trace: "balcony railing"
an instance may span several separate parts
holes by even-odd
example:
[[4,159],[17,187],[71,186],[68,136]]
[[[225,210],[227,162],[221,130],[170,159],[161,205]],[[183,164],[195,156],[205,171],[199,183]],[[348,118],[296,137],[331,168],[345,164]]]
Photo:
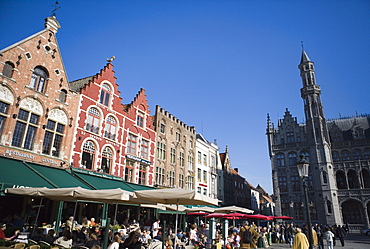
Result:
[[86,126],[86,130],[87,130],[96,134],[100,133],[99,132],[99,127],[93,125],[88,123]]

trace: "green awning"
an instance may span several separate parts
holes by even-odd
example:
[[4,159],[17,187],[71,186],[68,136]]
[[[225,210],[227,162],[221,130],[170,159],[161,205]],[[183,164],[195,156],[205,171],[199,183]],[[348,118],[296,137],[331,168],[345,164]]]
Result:
[[47,179],[51,182],[57,187],[59,188],[80,187],[88,189],[92,188],[87,184],[81,181],[68,172],[66,171],[68,170],[61,168],[51,167],[30,163],[25,163],[25,164],[33,169],[41,175],[43,176],[43,178]]
[[5,158],[0,157],[0,179],[1,191],[5,189],[14,187],[18,188],[23,187],[40,187],[55,188],[57,187],[54,183],[43,177],[36,172],[30,168],[24,163],[22,161]]
[[[171,214],[175,215],[176,213],[176,211],[170,210],[164,210],[158,209],[158,213],[163,214]],[[178,214],[186,214],[186,212],[178,211]]]

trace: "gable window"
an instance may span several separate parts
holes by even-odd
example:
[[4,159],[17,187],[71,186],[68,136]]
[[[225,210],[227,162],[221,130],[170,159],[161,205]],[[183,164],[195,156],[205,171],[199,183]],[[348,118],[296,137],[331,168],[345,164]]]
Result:
[[12,78],[13,72],[13,71],[15,67],[13,63],[9,61],[7,61],[4,66],[3,69],[2,73],[3,75],[4,76],[10,78]]
[[294,132],[292,131],[288,132],[286,134],[287,139],[287,143],[294,143],[295,142],[294,139]]
[[30,84],[29,86],[33,89],[39,92],[43,93],[45,92],[48,76],[47,70],[39,66],[35,68],[34,67],[33,75],[32,73]]
[[63,88],[60,92],[59,97],[59,101],[65,103],[66,101],[67,95],[67,91],[64,89]]
[[112,166],[113,152],[111,148],[107,147],[103,150],[102,154],[101,169],[104,173],[109,173]]
[[105,128],[104,132],[104,136],[109,139],[114,140],[115,140],[116,132],[116,121],[114,117],[112,116],[108,116],[106,120]]
[[93,142],[91,141],[86,141],[84,145],[83,146],[82,160],[81,164],[83,168],[92,169],[93,167],[95,155],[95,146]]
[[137,125],[141,127],[144,127],[144,115],[145,117],[144,113],[140,112],[139,112],[137,116]]
[[9,108],[9,104],[6,103],[2,101],[0,101],[0,134],[2,134],[2,131],[4,126],[5,120],[6,122],[7,115]]
[[146,183],[146,179],[147,169],[146,165],[140,164],[139,171],[139,180],[138,184],[143,185],[147,184]]
[[100,114],[98,110],[99,109],[94,108],[90,108],[88,112],[87,122],[86,126],[86,130],[90,131],[97,134],[99,133],[100,118]]
[[45,154],[50,155],[57,157],[59,156],[62,143],[62,141],[64,134],[65,125],[49,119],[46,126],[45,127],[45,132],[43,144],[43,148],[42,153]]
[[134,154],[135,156],[136,152],[137,142],[137,137],[131,134],[129,134],[128,139],[127,149],[127,153],[132,154]]
[[133,180],[134,169],[135,163],[133,161],[127,160],[126,164],[125,173],[125,181],[130,182],[134,181]]
[[35,137],[40,116],[29,111],[24,110],[20,109],[18,114],[18,118],[16,124],[13,137],[12,140],[12,145],[15,146],[27,149],[32,150]]
[[111,89],[109,85],[107,84],[103,84],[101,91],[99,103],[104,104],[102,105],[108,106],[109,104],[109,102],[111,94]]
[[156,167],[156,183],[159,185],[163,185],[164,181],[164,168]]
[[157,142],[157,158],[163,160],[167,159],[166,158],[166,144],[165,144],[161,142]]
[[149,151],[149,141],[142,139],[141,148],[141,157],[146,159],[150,158],[148,157]]

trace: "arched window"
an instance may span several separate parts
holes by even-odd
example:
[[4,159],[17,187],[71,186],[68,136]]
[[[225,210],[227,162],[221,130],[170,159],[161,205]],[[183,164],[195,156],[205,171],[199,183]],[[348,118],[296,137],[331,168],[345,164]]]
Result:
[[109,139],[115,140],[116,134],[116,119],[112,116],[108,116],[106,120],[105,130],[104,132],[104,136]]
[[94,164],[95,152],[95,146],[93,142],[91,141],[86,141],[83,147],[82,159],[81,164],[83,168],[92,169]]
[[65,103],[66,101],[67,95],[67,91],[64,89],[63,88],[60,92],[59,99],[59,101]]
[[364,187],[365,188],[370,188],[370,174],[368,169],[362,169],[361,173],[363,181]]
[[110,105],[109,104],[111,93],[111,87],[107,84],[103,84],[101,91],[100,97],[100,101],[99,102],[104,105],[106,106]]
[[297,164],[297,154],[295,152],[291,152],[288,154],[289,162],[289,166],[296,166]]
[[65,127],[67,123],[67,115],[62,110],[58,109],[52,109],[49,114],[47,123],[44,127],[45,129],[45,133],[43,141],[43,148],[42,153],[45,154],[54,156],[59,157],[61,148],[62,146],[62,139],[63,141]]
[[86,126],[86,130],[90,131],[97,134],[99,133],[100,119],[100,112],[95,108],[90,108],[88,112],[87,122]]
[[338,152],[336,151],[332,151],[332,158],[333,162],[339,162],[340,161],[340,157]]
[[355,189],[360,187],[359,185],[359,181],[357,173],[355,170],[349,170],[347,173],[348,182],[350,190],[351,189]]
[[350,154],[348,150],[345,150],[341,151],[342,162],[343,161],[350,161],[351,159]]
[[370,159],[370,149],[368,148],[367,147],[364,151],[364,155],[363,153],[364,156],[364,159]]
[[284,154],[280,153],[282,154],[277,154],[276,157],[276,162],[278,167],[282,167],[285,166],[285,158]]
[[336,176],[337,188],[340,189],[347,189],[347,186],[345,174],[343,171],[338,171],[336,172]]
[[322,172],[323,183],[327,184],[328,183],[327,172],[325,171]]
[[0,101],[0,134],[2,134],[2,129],[3,131],[4,124],[8,116],[9,104],[2,101]]
[[103,150],[102,155],[101,168],[104,173],[110,173],[110,170],[112,166],[113,151],[112,150],[110,147],[107,147]]
[[33,74],[32,74],[30,83],[30,87],[35,90],[39,92],[44,93],[46,89],[46,87],[48,76],[48,72],[43,67],[37,66],[39,67],[34,68]]
[[13,72],[13,71],[15,67],[13,63],[9,61],[7,61],[4,66],[3,69],[2,73],[3,75],[4,76],[10,78],[12,78]]

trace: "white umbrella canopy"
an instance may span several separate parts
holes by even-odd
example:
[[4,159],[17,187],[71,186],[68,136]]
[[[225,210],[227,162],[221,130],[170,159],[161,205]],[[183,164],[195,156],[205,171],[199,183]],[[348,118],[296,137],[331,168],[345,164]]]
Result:
[[234,206],[229,206],[218,208],[215,209],[214,212],[222,213],[235,212],[248,213],[252,213],[255,211],[246,208],[240,207],[233,205]]
[[20,195],[29,196],[33,196],[37,197],[38,196],[42,197],[40,190],[47,189],[49,189],[45,187],[40,187],[42,188],[8,188],[4,190],[4,193],[11,194]]
[[206,206],[202,206],[204,207],[196,207],[188,208],[184,211],[188,213],[193,212],[204,212],[213,213],[215,210],[215,208],[213,208]]
[[176,207],[175,231],[177,231],[178,219],[178,204],[185,205],[218,205],[218,199],[214,199],[200,194],[192,190],[183,189],[175,188],[169,189],[162,189],[142,190],[134,191],[134,193],[137,198],[158,203],[167,204],[176,204],[177,208]]

